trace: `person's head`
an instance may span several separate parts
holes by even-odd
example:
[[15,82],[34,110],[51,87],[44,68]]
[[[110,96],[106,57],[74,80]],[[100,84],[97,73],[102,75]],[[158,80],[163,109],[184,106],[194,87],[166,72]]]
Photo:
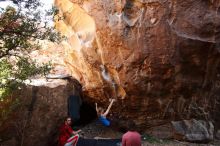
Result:
[[97,114],[100,115],[104,113],[104,109],[100,107],[99,107],[97,111]]
[[64,123],[65,121],[65,124],[70,126],[72,124],[72,120],[71,117],[66,117]]

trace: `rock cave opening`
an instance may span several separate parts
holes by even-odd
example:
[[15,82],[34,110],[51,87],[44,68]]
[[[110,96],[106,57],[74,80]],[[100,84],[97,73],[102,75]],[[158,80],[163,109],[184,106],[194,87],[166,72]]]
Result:
[[76,126],[84,126],[90,123],[96,119],[97,117],[97,113],[94,107],[93,107],[87,102],[82,102],[81,106],[80,107],[80,119],[73,124]]

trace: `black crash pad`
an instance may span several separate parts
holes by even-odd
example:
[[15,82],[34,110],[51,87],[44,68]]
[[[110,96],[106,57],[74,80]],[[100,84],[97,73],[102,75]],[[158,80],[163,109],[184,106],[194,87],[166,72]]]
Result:
[[121,139],[86,139],[80,138],[78,141],[77,146],[118,146],[118,142],[119,144],[121,141]]

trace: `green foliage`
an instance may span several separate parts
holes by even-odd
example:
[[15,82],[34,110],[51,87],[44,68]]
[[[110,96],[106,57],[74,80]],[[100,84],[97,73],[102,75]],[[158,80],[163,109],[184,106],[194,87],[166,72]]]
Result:
[[[4,94],[7,94],[8,90],[9,89],[5,88],[8,83],[8,79],[11,77],[12,73],[12,65],[9,63],[8,62],[6,59],[4,59],[0,61],[0,80],[1,84],[0,89],[0,98],[1,96],[2,98]],[[0,99],[1,101],[1,98]]]
[[[38,42],[40,40],[59,41],[61,37],[52,27],[48,26],[47,22],[42,21],[47,17],[41,14],[41,10],[37,9],[38,6],[41,6],[39,0],[14,0],[12,1],[16,6],[14,7],[9,6],[5,9],[0,8],[0,110],[0,114],[8,112],[13,104],[15,100],[9,100],[10,94],[13,90],[18,89],[26,79],[36,75],[46,75],[50,71],[51,67],[51,63],[43,64],[38,64],[30,58],[29,53],[35,49],[39,49],[40,46]],[[52,9],[50,14],[55,14],[57,10]],[[10,103],[10,107],[9,105],[5,103]],[[4,106],[7,107],[9,108],[4,108]]]
[[32,76],[39,75],[44,75],[48,74],[51,69],[52,68],[50,63],[45,64],[41,65],[36,64],[36,62],[30,61],[30,59],[26,57],[21,57],[15,60],[17,61],[12,65],[13,64],[9,61],[5,59],[1,59],[0,62],[0,83],[1,81],[0,88],[0,100],[4,100],[2,99],[10,94],[9,93],[15,89],[16,89],[27,79]]
[[[50,62],[43,64],[38,64],[30,58],[29,53],[34,50],[40,48],[39,41],[40,40],[59,41],[61,38],[59,34],[55,32],[53,28],[48,26],[46,22],[41,21],[45,20],[42,16],[39,10],[36,10],[40,5],[38,0],[12,0],[17,5],[16,8],[10,7],[5,8],[7,9],[0,9],[0,126],[6,121],[11,113],[16,110],[20,109],[22,104],[21,98],[13,96],[11,91],[21,88],[25,80],[33,76],[38,75],[44,76],[51,70],[51,66]],[[55,14],[56,10],[54,8],[51,12],[51,14]]]

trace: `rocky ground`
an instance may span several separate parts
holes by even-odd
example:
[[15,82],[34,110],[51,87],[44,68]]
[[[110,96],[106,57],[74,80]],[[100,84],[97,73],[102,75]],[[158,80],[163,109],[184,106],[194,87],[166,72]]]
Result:
[[[122,137],[123,133],[120,132],[107,127],[102,126],[98,121],[95,121],[89,124],[84,127],[81,127],[81,128],[82,132],[80,135],[81,137],[90,139],[94,138],[95,139],[119,139]],[[144,135],[146,136],[143,136],[142,141],[143,146],[220,146],[220,141],[216,140],[206,144],[201,144],[185,142],[175,140],[171,139],[167,140],[155,138],[148,135]],[[76,128],[80,128],[80,127],[76,127]]]

